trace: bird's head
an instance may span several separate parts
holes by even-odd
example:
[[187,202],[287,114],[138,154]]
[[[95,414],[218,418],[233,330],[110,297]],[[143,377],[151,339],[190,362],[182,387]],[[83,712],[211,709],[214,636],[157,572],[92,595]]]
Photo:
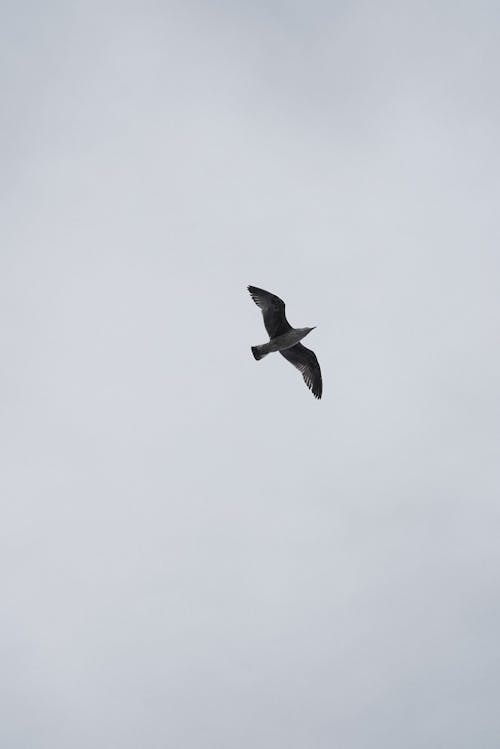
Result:
[[314,330],[316,326],[312,326],[314,327],[306,327],[298,329],[301,332],[302,336],[303,337],[304,337],[309,334],[312,330]]

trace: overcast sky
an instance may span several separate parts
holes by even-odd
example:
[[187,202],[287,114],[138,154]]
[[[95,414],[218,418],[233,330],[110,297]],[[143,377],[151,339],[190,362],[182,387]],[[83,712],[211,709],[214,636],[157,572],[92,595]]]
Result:
[[[304,2],[277,0],[199,2],[3,2],[1,6],[0,390],[0,744],[7,749],[333,749],[497,749],[500,744],[500,401],[499,396],[500,10],[497,2]],[[293,367],[277,354],[256,363],[249,347],[267,340],[260,313],[245,289],[251,283],[285,298],[289,321],[299,327],[317,325],[307,340],[323,367],[324,397],[316,402]]]

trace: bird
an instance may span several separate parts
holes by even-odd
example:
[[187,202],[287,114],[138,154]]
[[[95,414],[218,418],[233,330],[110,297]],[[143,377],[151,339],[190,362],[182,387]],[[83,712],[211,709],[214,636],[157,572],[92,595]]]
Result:
[[322,378],[320,366],[314,352],[303,345],[299,342],[316,327],[293,328],[286,319],[284,301],[276,295],[257,287],[249,285],[247,288],[255,304],[261,309],[265,327],[270,339],[269,343],[251,347],[252,354],[257,361],[261,359],[269,353],[279,351],[282,356],[300,371],[307,386],[312,392],[315,398],[320,399],[322,395]]

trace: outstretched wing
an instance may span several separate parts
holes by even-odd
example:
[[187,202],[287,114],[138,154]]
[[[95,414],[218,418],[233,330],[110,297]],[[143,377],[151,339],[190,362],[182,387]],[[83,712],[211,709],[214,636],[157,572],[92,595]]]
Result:
[[265,290],[252,286],[247,286],[253,300],[262,311],[264,323],[270,338],[274,338],[287,332],[291,327],[285,316],[285,303],[277,296]]
[[322,381],[321,370],[317,358],[313,351],[299,343],[292,347],[281,351],[281,355],[297,368],[301,373],[306,384],[316,398],[320,399],[322,395]]

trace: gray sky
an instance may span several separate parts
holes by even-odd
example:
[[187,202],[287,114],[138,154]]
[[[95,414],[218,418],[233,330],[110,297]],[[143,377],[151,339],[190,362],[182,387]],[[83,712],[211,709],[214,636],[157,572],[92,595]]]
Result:
[[[497,3],[281,2],[3,2],[0,27],[2,120],[0,316],[1,373],[0,470],[0,745],[7,748],[330,749],[496,749],[500,744],[500,554],[499,395],[500,12]],[[307,339],[323,366],[324,399],[316,403],[295,370],[278,355],[255,363],[249,347],[266,339],[259,311],[245,291],[250,282],[283,296],[291,324],[319,326]]]

